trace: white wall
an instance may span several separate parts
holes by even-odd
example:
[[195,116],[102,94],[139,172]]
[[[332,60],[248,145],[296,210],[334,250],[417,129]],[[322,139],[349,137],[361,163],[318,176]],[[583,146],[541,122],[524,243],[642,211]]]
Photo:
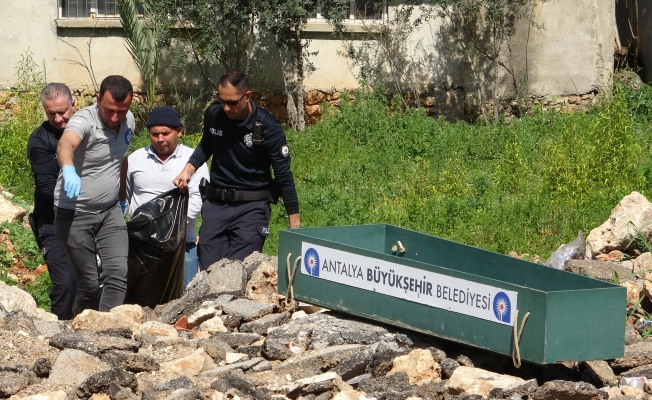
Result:
[[[544,25],[543,30],[531,29],[529,39],[525,27],[521,25],[511,44],[515,54],[509,61],[517,70],[524,71],[526,64],[525,51],[527,47],[527,68],[530,79],[530,92],[539,95],[558,95],[588,92],[607,84],[613,63],[614,23],[614,2],[602,0],[556,0],[537,4],[536,21]],[[0,70],[0,86],[9,87],[16,83],[15,71],[22,54],[29,47],[39,65],[45,65],[48,81],[62,81],[74,88],[90,86],[90,77],[85,69],[66,60],[81,61],[80,55],[58,38],[64,39],[78,48],[84,58],[88,60],[87,44],[93,29],[64,27],[62,22],[56,23],[58,12],[55,0],[34,0],[30,1],[0,0],[0,36],[4,57]],[[308,75],[304,83],[308,89],[339,90],[356,87],[357,83],[347,64],[346,57],[337,53],[344,50],[343,44],[326,33],[306,32],[305,36],[311,39],[310,51],[320,51],[313,59],[316,70]],[[97,28],[92,43],[91,49],[92,65],[98,82],[111,73],[123,75],[138,87],[140,83],[139,74],[125,47],[120,28]],[[439,64],[432,66],[432,85],[463,86],[469,93],[474,91],[473,82],[468,63],[439,57]],[[440,20],[429,28],[422,28],[412,36],[412,44],[432,45]],[[262,71],[270,71],[271,78],[266,83],[277,88],[280,84],[278,62],[274,55],[270,62],[258,61]],[[163,63],[161,73],[164,82],[178,75]],[[195,74],[190,72],[182,79],[189,83],[199,83]],[[509,94],[509,84],[503,93]]]

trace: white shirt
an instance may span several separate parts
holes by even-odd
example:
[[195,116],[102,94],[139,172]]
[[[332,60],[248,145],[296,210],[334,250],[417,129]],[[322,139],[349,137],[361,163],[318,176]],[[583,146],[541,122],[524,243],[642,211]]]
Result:
[[[178,144],[176,149],[165,161],[161,161],[150,145],[137,150],[128,157],[127,187],[127,200],[129,204],[128,214],[132,215],[138,207],[159,195],[175,188],[171,181],[180,174],[194,150],[182,144]],[[201,210],[202,202],[199,190],[199,184],[202,177],[209,179],[208,167],[204,164],[193,174],[189,183],[189,199],[186,238],[186,242],[195,242],[196,237],[194,231],[197,217]]]

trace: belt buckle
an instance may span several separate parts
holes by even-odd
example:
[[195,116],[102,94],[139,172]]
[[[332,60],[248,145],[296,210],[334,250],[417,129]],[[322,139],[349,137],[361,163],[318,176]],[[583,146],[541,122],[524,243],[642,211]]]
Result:
[[234,202],[235,200],[235,189],[225,189],[224,192],[225,198],[230,202]]

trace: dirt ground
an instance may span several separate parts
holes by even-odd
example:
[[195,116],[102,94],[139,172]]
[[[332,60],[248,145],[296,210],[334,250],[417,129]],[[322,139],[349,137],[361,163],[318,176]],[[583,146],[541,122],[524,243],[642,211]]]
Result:
[[32,283],[42,274],[48,270],[45,264],[41,264],[38,268],[30,270],[22,261],[15,258],[14,256],[15,248],[12,242],[10,241],[8,232],[5,229],[0,235],[0,248],[5,248],[8,254],[12,259],[9,271],[9,277],[18,282],[20,286],[26,285]]

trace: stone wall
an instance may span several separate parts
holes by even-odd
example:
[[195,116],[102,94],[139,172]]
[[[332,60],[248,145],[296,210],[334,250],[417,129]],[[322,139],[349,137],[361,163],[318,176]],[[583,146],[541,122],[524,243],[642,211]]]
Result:
[[[462,120],[470,122],[474,121],[482,114],[474,97],[462,90],[454,90],[426,93],[419,98],[419,105],[426,109],[427,114],[436,118],[443,115],[448,121],[457,121]],[[597,91],[592,91],[584,94],[559,96],[531,96],[528,100],[530,107],[538,105],[545,111],[552,108],[562,111],[572,111],[581,110],[590,104],[594,104],[598,99]],[[327,103],[331,107],[337,107],[340,103],[342,92],[336,91],[308,90],[304,100],[304,112],[307,125],[315,124],[323,114],[323,105]],[[279,91],[265,91],[258,94],[254,92],[254,101],[262,107],[270,112],[282,123],[287,122],[287,96]],[[19,113],[18,96],[15,91],[7,90],[0,90],[0,124]],[[211,101],[210,95],[197,105],[196,110],[186,119],[186,129],[190,132],[200,132],[201,113],[205,105]],[[79,88],[71,90],[79,105],[83,106],[94,103],[94,92],[88,89]],[[499,102],[500,114],[509,117],[518,114],[518,102],[514,99],[506,99]],[[156,96],[155,105],[174,105],[174,99],[168,92]],[[145,97],[139,93],[135,93],[135,103],[144,103]],[[489,101],[486,106],[488,116],[493,113],[493,103]],[[414,106],[414,99],[406,95],[406,100]],[[353,99],[355,95],[350,90],[348,98]]]

